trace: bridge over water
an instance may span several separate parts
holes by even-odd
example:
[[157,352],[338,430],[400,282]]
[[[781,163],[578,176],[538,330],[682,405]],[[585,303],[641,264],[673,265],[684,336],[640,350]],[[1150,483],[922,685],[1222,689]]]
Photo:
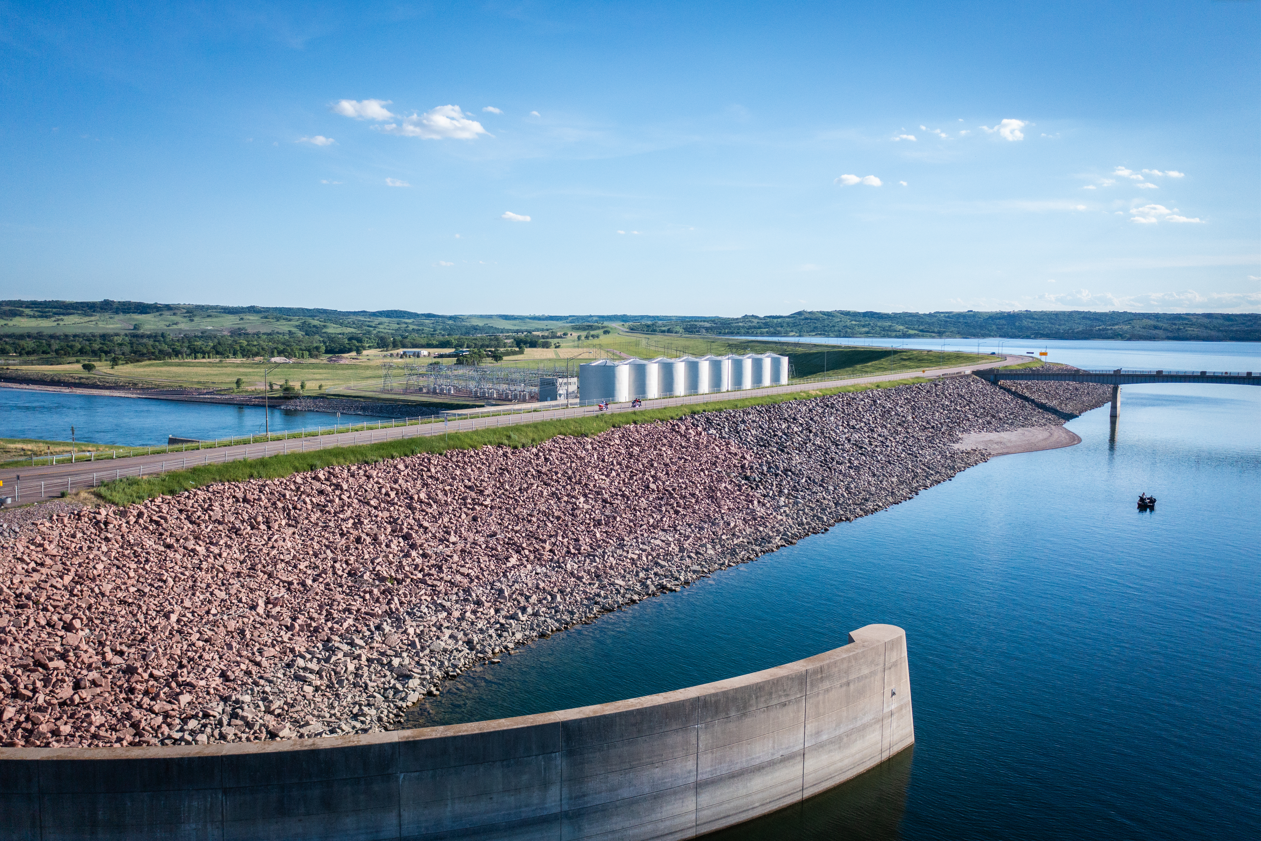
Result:
[[1044,366],[1040,368],[1007,369],[993,368],[976,374],[996,385],[1000,381],[1044,381],[1098,383],[1112,386],[1112,400],[1110,414],[1113,419],[1119,417],[1120,386],[1128,384],[1172,383],[1261,385],[1261,372],[1175,371],[1166,370],[1082,369],[1054,366]]

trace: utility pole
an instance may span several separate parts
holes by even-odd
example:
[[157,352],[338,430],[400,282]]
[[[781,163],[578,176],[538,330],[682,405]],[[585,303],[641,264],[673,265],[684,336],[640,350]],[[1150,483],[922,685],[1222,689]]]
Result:
[[270,384],[268,380],[269,374],[283,363],[276,363],[269,367],[265,366],[264,377],[265,407],[265,430],[268,442],[270,440],[269,419],[270,419],[269,410],[269,400]]

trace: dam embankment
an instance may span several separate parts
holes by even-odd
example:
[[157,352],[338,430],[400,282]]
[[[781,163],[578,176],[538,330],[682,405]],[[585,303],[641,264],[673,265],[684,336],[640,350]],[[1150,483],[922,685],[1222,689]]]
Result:
[[1108,401],[1106,387],[1039,382],[1038,405],[971,376],[885,390],[842,394],[613,429],[593,438],[560,437],[519,449],[495,447],[324,469],[280,479],[211,486],[129,507],[60,514],[0,536],[0,739],[6,747],[202,745],[372,733],[398,726],[404,710],[463,670],[523,644],[757,557],[840,523],[882,510],[987,459],[986,452],[954,446],[962,435],[1061,425],[1064,417]]
[[443,838],[691,838],[793,805],[878,765],[914,743],[914,728],[905,634],[893,625],[870,625],[851,632],[849,645],[804,660],[702,686],[591,707],[489,722],[306,741],[130,749],[0,749],[0,839],[118,837],[439,839]]

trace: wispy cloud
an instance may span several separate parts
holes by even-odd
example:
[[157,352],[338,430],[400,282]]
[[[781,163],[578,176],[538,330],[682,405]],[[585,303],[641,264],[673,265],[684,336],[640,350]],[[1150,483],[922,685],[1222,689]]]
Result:
[[1144,224],[1154,224],[1162,220],[1175,223],[1203,224],[1203,219],[1182,216],[1176,208],[1171,210],[1159,204],[1149,204],[1144,206],[1134,208],[1129,211],[1133,222]]
[[1146,311],[1223,311],[1254,312],[1261,309],[1261,292],[1225,293],[1201,293],[1194,290],[1148,293],[1136,295],[1120,295],[1107,292],[1094,294],[1085,288],[1061,293],[1045,293],[1030,299],[1040,304],[1057,308],[1074,309]]
[[913,134],[904,134],[895,135],[892,139],[893,142],[897,142],[905,140],[916,143],[917,139]]
[[327,185],[338,185],[343,183],[340,181],[325,179],[321,179],[320,183]]
[[843,186],[864,185],[878,187],[882,186],[882,182],[878,177],[871,175],[860,177],[853,174],[844,174],[835,179],[833,183]]
[[481,124],[462,111],[457,105],[445,105],[436,107],[422,114],[414,114],[398,123],[390,123],[376,127],[382,132],[402,136],[436,140],[445,139],[458,139],[469,140],[488,133]]
[[485,106],[482,110],[483,112],[497,114],[503,114],[502,110],[496,107],[492,106]]
[[1125,178],[1138,181],[1144,181],[1144,176],[1123,166],[1117,166],[1114,171],[1113,175],[1121,178]]
[[337,114],[359,120],[370,120],[381,121],[394,119],[394,115],[383,106],[393,103],[389,100],[368,99],[360,101],[343,99],[333,105],[332,110]]
[[319,135],[308,137],[302,137],[296,142],[301,143],[305,143],[321,147],[329,146],[335,144],[335,140],[331,138]]
[[445,267],[451,267],[455,263],[446,261],[439,260],[437,263],[438,266]]
[[385,181],[386,185],[392,187],[401,187],[406,188],[411,186],[408,182],[393,178],[386,178]]
[[1024,139],[1024,135],[1022,129],[1030,123],[1016,119],[1003,119],[1000,123],[993,127],[988,127],[983,125],[979,127],[988,133],[997,133],[1004,139],[1008,141],[1019,141]]
[[500,218],[506,220],[516,222],[531,222],[531,216],[517,214],[510,211],[505,211]]

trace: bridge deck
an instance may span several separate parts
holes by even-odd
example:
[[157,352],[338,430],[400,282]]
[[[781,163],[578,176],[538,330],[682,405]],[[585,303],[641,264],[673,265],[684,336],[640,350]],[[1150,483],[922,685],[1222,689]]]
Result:
[[1166,370],[1095,370],[1054,368],[1050,369],[1024,369],[1014,370],[990,369],[976,374],[991,382],[1006,381],[1051,381],[1094,383],[1111,385],[1170,383],[1261,385],[1261,372],[1170,371]]

